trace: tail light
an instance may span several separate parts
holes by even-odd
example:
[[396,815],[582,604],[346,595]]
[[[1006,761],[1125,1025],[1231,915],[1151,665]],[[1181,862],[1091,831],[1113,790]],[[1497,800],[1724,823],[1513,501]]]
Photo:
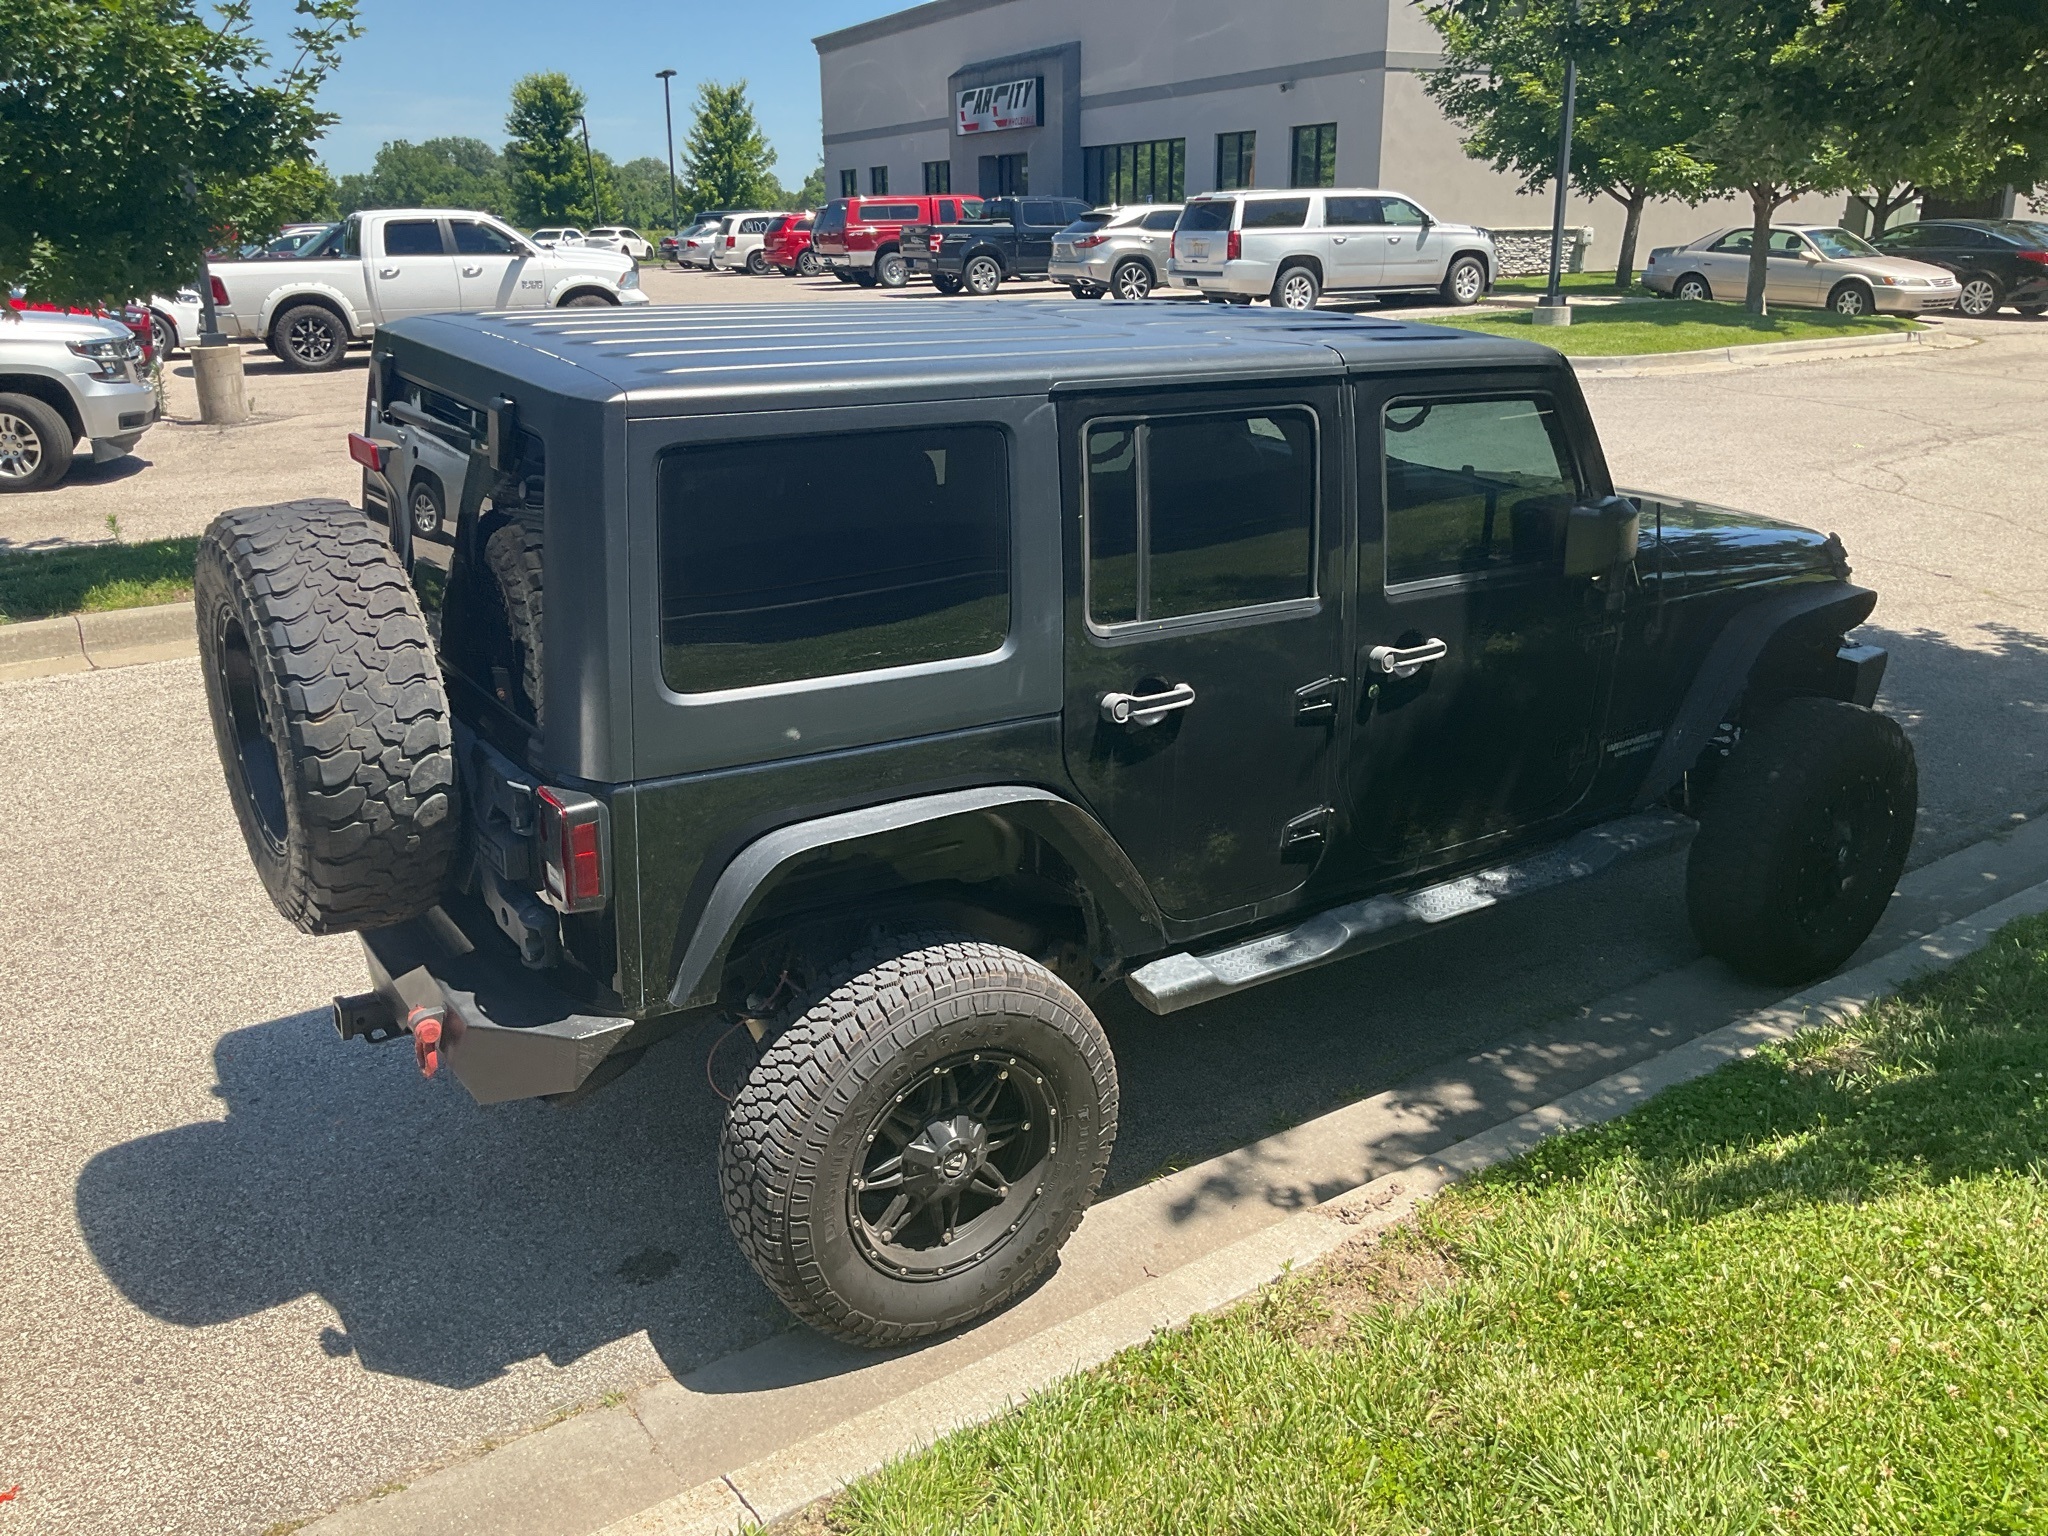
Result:
[[390,445],[359,433],[351,432],[348,437],[349,451],[351,459],[378,474],[383,474]]
[[539,837],[543,870],[543,898],[558,910],[571,913],[603,908],[609,895],[607,814],[603,803],[587,795],[543,786],[537,792]]
[[725,241],[726,247],[729,249],[736,248],[736,236],[728,235]]
[[2048,266],[2048,250],[2029,250],[2024,249],[2014,252],[2019,260],[2039,265]]
[[1170,259],[1178,259],[1178,230],[1176,229],[1170,237],[1169,252]]
[[1105,242],[1109,237],[1103,234],[1098,233],[1079,238],[1073,242],[1075,249],[1079,250],[1092,248]]
[[216,275],[210,275],[210,286],[213,302],[217,305],[226,305],[230,303],[229,296],[222,280]]
[[1234,229],[1228,232],[1226,247],[1226,260],[1233,261],[1242,259],[1242,243],[1240,231]]

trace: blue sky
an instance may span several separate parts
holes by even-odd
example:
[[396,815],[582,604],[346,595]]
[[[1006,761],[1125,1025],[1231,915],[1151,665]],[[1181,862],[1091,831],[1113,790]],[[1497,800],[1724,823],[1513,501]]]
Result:
[[[363,0],[364,36],[348,47],[342,67],[322,92],[321,106],[341,116],[322,145],[321,157],[336,174],[366,170],[384,141],[464,134],[501,144],[510,86],[517,77],[538,70],[562,70],[587,93],[593,145],[620,160],[664,153],[661,87],[653,72],[673,67],[679,161],[698,81],[746,79],[766,134],[779,154],[777,175],[792,186],[818,163],[820,140],[817,57],[811,37],[902,8],[912,0],[667,0]],[[264,34],[281,39],[291,25],[291,0],[257,0],[256,15]]]

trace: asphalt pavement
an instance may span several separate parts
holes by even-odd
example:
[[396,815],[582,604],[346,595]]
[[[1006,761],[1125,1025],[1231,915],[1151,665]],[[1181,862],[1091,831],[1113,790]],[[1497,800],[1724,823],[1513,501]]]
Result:
[[[0,1484],[23,1489],[0,1513],[0,1533],[252,1533],[300,1520],[626,1388],[698,1370],[787,1327],[726,1239],[711,1169],[719,1106],[703,1083],[704,1038],[686,1035],[580,1109],[475,1108],[450,1080],[421,1082],[404,1051],[338,1043],[323,1016],[327,998],[365,983],[353,939],[307,939],[282,924],[260,892],[229,815],[191,661],[0,686],[0,765],[14,791],[0,861],[0,1046],[11,1090],[1,1103]],[[1969,350],[1587,383],[1618,482],[1746,507],[1841,532],[1861,578],[1883,594],[1874,622],[1895,655],[1886,694],[1920,747],[1924,804],[1918,863],[2048,808],[2047,644],[2048,325],[2014,320],[1968,328],[1989,339]],[[1122,1001],[1106,1010],[1125,1085],[1124,1131],[1110,1180],[1120,1190],[1426,1073],[1505,1037],[1567,1030],[1591,1000],[1693,963],[1676,859],[1662,859],[1357,962],[1161,1021]],[[132,477],[123,526],[152,498],[207,513],[190,473]],[[354,480],[310,428],[296,472]],[[271,498],[217,484],[216,506]],[[335,420],[346,374],[320,381]]]

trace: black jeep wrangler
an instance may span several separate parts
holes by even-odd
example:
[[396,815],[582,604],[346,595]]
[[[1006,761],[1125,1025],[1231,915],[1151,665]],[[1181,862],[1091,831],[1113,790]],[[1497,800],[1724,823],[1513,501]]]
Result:
[[[196,577],[200,640],[218,746],[251,854],[282,914],[309,932],[361,931],[375,991],[335,1003],[343,1037],[409,1037],[426,1071],[445,1059],[478,1102],[582,1096],[681,1026],[724,1014],[733,1060],[756,1057],[731,1106],[718,1167],[733,1232],[764,1280],[805,1321],[850,1339],[886,1345],[965,1323],[1013,1299],[1047,1269],[1101,1180],[1118,1122],[1117,1072],[1088,998],[1120,984],[1160,1014],[1367,950],[1691,830],[1689,906],[1701,944],[1745,974],[1791,985],[1838,966],[1873,928],[1906,858],[1918,793],[1909,742],[1873,705],[1886,655],[1847,638],[1874,608],[1831,536],[1706,506],[1616,493],[1573,371],[1549,349],[1405,322],[1195,306],[1041,304],[992,310],[970,344],[897,305],[847,316],[806,307],[433,316],[378,331],[364,433],[365,509],[313,502],[224,513],[204,536]],[[408,517],[416,474],[462,467],[440,520]]]

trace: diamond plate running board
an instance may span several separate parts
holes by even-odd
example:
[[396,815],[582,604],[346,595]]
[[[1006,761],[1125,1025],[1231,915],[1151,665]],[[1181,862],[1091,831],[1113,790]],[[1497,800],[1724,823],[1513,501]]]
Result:
[[1440,923],[1486,909],[1501,902],[1593,875],[1628,857],[1669,843],[1694,827],[1691,818],[1659,811],[1635,814],[1593,827],[1529,856],[1401,895],[1381,895],[1320,913],[1293,928],[1251,939],[1205,955],[1178,952],[1153,961],[1130,973],[1126,983],[1139,1002],[1155,1014],[1166,1014],[1411,937]]

